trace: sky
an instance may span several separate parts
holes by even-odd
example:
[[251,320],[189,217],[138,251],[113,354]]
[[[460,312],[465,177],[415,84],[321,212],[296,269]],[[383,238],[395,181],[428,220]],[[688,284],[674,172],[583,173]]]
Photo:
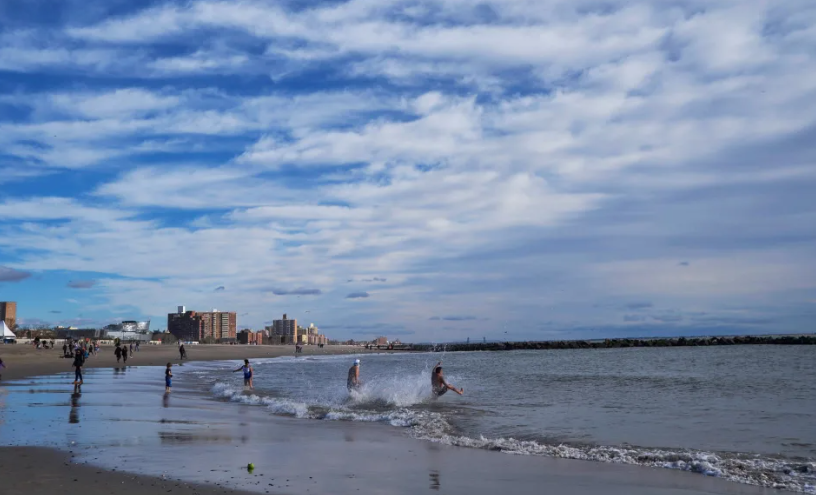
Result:
[[437,342],[476,339],[536,340],[643,336],[816,332],[816,5],[813,1],[675,0],[459,0],[239,1],[3,0],[0,13],[0,300],[18,301],[19,324],[94,326],[123,320],[148,319],[160,330],[175,308],[237,311],[239,326],[259,329],[284,313],[304,323],[315,323],[333,338],[364,340],[382,335],[407,341]]

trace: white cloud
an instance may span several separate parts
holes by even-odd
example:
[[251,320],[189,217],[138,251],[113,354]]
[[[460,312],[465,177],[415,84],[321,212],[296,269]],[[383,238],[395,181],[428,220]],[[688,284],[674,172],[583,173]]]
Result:
[[[93,79],[39,92],[28,88],[0,97],[21,116],[0,121],[0,147],[26,170],[96,168],[115,177],[89,183],[73,198],[9,197],[0,206],[0,252],[15,251],[22,269],[96,271],[130,278],[100,277],[100,288],[114,305],[135,304],[146,314],[162,315],[170,301],[251,312],[261,306],[302,304],[269,294],[272,286],[320,287],[322,305],[336,316],[394,319],[424,328],[427,314],[511,313],[521,321],[551,315],[563,324],[604,323],[617,313],[586,311],[586,301],[624,294],[639,298],[651,294],[700,310],[751,299],[776,304],[782,293],[812,289],[814,253],[789,243],[812,241],[813,199],[797,199],[801,187],[816,181],[812,155],[802,143],[816,123],[816,8],[806,1],[774,5],[733,0],[623,1],[449,0],[353,0],[297,10],[258,1],[196,1],[176,6],[162,5],[93,24],[0,36],[0,69]],[[345,280],[374,272],[390,281],[356,310],[347,309]],[[752,163],[748,145],[766,151],[767,164]],[[678,272],[677,259],[693,260]]]

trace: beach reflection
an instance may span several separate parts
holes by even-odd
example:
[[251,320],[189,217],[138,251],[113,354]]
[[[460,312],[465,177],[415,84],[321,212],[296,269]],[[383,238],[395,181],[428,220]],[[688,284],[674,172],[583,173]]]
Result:
[[77,424],[80,422],[79,415],[79,406],[80,408],[79,400],[81,397],[81,388],[77,386],[71,396],[69,418],[69,424]]
[[440,490],[441,486],[440,479],[440,474],[437,470],[432,470],[429,475],[430,479],[430,489],[435,490]]

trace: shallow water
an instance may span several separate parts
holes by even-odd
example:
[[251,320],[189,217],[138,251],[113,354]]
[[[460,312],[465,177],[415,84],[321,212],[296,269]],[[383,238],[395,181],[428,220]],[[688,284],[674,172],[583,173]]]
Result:
[[[10,382],[0,388],[0,444],[50,445],[65,448],[90,444],[112,455],[91,460],[114,468],[130,457],[184,456],[185,447],[211,445],[214,459],[224,444],[234,449],[251,444],[249,436],[274,434],[258,423],[265,417],[308,426],[321,419],[326,424],[384,428],[435,443],[527,454],[672,468],[716,476],[741,482],[814,493],[816,449],[816,401],[812,392],[816,369],[816,347],[744,346],[739,347],[529,351],[505,353],[391,354],[361,356],[362,391],[350,397],[344,385],[353,356],[286,358],[254,361],[255,391],[244,391],[240,373],[230,373],[240,362],[191,363],[175,369],[173,396],[163,397],[163,368],[89,369],[82,394],[70,394],[70,374]],[[430,398],[430,369],[442,357],[449,382],[466,389],[463,397],[450,392],[437,401]]]

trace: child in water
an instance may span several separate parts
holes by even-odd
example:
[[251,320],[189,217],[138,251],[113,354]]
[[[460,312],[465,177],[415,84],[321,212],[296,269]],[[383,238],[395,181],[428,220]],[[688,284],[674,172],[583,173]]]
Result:
[[170,393],[171,392],[172,382],[172,375],[173,377],[171,370],[172,364],[168,362],[167,365],[165,375],[165,379],[166,387],[165,391],[166,393]]
[[244,365],[234,370],[233,372],[243,371],[244,379],[244,386],[250,388],[248,389],[253,389],[252,374],[252,368],[249,364],[249,359],[244,359]]

